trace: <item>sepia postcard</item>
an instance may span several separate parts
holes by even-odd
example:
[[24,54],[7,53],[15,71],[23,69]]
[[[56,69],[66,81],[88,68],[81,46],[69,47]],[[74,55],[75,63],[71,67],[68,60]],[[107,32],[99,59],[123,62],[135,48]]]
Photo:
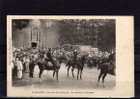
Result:
[[10,97],[102,97],[106,97],[111,98],[116,97],[134,97],[134,16],[58,16],[48,15],[44,16],[34,15],[7,15],[7,96]]

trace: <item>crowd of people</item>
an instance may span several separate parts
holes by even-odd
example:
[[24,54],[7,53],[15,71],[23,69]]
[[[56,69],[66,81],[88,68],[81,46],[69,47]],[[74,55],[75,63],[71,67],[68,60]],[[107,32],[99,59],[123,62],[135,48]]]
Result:
[[[64,48],[47,48],[43,49],[35,48],[25,48],[27,49],[23,48],[25,49],[21,48],[19,49],[15,48],[13,51],[12,69],[12,75],[13,79],[22,79],[23,77],[23,73],[28,73],[30,72],[29,65],[31,61],[37,61],[35,60],[39,58],[37,57],[44,57],[48,60],[46,61],[49,61],[53,64],[51,65],[55,64],[53,62],[53,57],[58,58],[58,57],[61,58],[59,57],[64,58],[62,57],[67,58],[71,58],[69,57],[74,56],[73,59],[76,60],[76,56],[77,58],[80,54],[81,53],[77,50],[66,51]],[[96,57],[91,56],[91,54],[89,53],[86,55],[90,58],[88,59],[92,58],[93,59]]]
[[46,49],[32,48],[29,49],[25,48],[27,49],[19,48],[21,49],[17,48],[14,48],[13,52],[12,69],[12,73],[13,79],[15,78],[19,79],[23,79],[22,78],[23,73],[29,73],[30,69],[29,71],[29,66],[30,62],[34,60],[34,61],[39,57],[44,57],[53,64],[54,64],[53,62],[53,58],[51,57],[57,57],[55,58],[62,56],[64,56],[64,52],[65,54],[67,53],[67,56],[70,56],[70,53],[72,52],[66,52],[63,48],[44,48]]

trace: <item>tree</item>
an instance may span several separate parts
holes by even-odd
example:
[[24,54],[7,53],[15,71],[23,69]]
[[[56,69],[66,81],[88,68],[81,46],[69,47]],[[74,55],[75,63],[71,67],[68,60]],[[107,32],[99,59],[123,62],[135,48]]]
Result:
[[98,27],[98,46],[101,50],[106,51],[110,51],[115,48],[115,20],[110,20],[104,23],[106,24],[103,25]]

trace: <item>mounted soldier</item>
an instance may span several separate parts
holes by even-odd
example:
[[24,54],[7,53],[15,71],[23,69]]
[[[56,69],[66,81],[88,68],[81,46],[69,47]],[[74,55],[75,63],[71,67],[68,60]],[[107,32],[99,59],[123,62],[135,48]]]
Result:
[[74,63],[76,63],[78,54],[78,52],[79,51],[75,50],[73,52],[73,59]]
[[54,64],[55,66],[54,61],[52,57],[51,49],[50,47],[47,53],[47,61],[50,61],[53,65],[54,67]]

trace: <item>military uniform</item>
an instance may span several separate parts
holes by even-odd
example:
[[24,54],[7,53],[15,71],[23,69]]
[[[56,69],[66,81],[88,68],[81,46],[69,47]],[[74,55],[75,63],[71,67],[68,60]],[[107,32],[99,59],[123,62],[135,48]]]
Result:
[[48,50],[47,54],[48,59],[46,60],[50,61],[53,65],[55,65],[54,62],[54,61],[51,54],[51,49],[49,49],[49,52]]

